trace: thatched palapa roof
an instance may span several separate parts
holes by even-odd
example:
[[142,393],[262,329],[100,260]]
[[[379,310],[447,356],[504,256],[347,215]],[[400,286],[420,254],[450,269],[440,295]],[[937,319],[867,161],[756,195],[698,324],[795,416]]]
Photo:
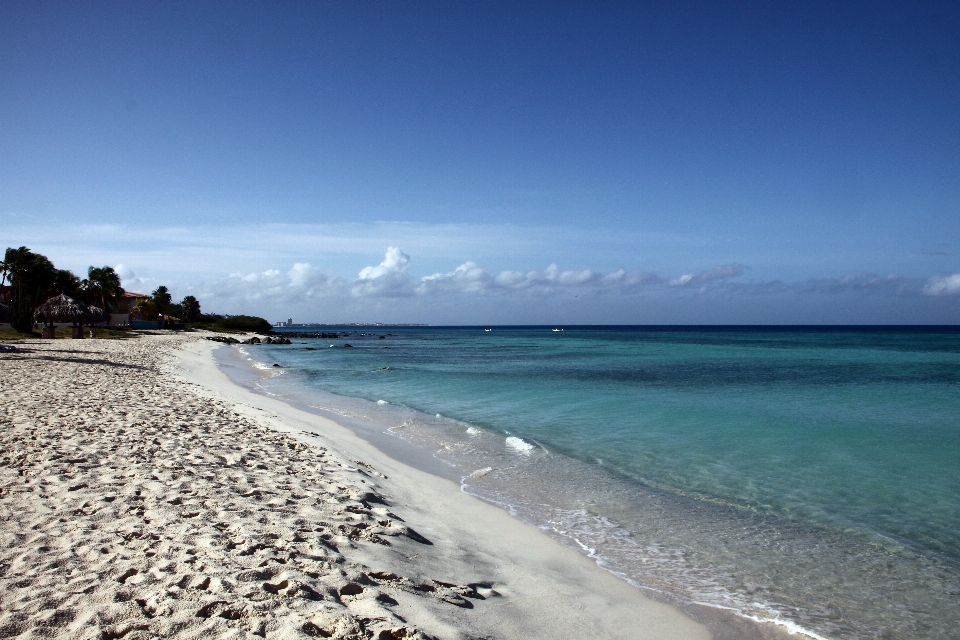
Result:
[[95,324],[109,321],[111,315],[99,307],[90,305],[92,306],[87,307],[84,317],[85,322],[91,324]]
[[52,323],[55,322],[82,322],[85,318],[86,307],[83,304],[63,294],[48,299],[48,300],[37,308],[34,315],[36,320]]

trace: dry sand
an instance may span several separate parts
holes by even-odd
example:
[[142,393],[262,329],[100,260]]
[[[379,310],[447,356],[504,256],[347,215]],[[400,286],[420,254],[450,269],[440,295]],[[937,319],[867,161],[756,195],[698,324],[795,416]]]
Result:
[[645,598],[642,593],[501,510],[460,492],[458,485],[398,463],[336,423],[234,385],[215,365],[211,353],[218,345],[193,335],[146,336],[131,340],[31,341],[0,357],[0,638],[307,637],[362,638],[710,638],[708,631],[673,608]]

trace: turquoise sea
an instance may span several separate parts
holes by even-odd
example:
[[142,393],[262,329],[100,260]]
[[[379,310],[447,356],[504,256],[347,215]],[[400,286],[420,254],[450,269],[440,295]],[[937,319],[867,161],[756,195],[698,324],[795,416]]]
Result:
[[341,339],[295,339],[293,345],[243,347],[248,356],[262,365],[280,364],[282,374],[260,381],[261,390],[368,423],[431,454],[462,480],[463,490],[502,506],[648,592],[676,602],[705,604],[827,638],[960,638],[960,330],[950,328],[577,327],[400,327],[298,327],[296,331],[339,331]]

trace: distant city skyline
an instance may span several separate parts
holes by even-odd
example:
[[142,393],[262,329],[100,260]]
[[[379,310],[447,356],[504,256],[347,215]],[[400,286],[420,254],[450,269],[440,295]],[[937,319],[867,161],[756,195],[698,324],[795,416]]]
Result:
[[28,247],[79,273],[91,264],[115,266],[130,290],[148,292],[163,283],[177,296],[196,295],[205,311],[318,321],[453,324],[743,324],[960,323],[960,11],[955,3],[806,3],[796,6],[743,3],[400,3],[163,4],[47,3],[14,1],[0,5],[0,244]]

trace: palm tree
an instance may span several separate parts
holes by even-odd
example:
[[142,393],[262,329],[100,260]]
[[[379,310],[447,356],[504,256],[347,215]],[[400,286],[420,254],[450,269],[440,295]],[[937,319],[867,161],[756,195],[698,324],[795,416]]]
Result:
[[69,297],[74,298],[78,297],[81,292],[81,282],[79,278],[69,270],[59,269],[55,272],[50,289],[50,294],[63,294]]
[[112,267],[106,266],[99,268],[91,266],[88,270],[88,277],[82,281],[81,286],[84,300],[89,304],[93,304],[107,311],[115,307],[118,299],[124,293],[119,276]]
[[152,299],[157,308],[158,312],[162,314],[166,313],[172,301],[172,297],[167,287],[162,285],[152,292]]
[[157,320],[160,314],[155,303],[152,299],[139,299],[131,311],[139,315],[142,320],[151,321]]
[[188,322],[195,322],[200,315],[201,311],[199,302],[193,295],[189,295],[184,298],[180,304],[184,320]]
[[[7,247],[2,264],[3,280],[9,278],[11,289],[11,299],[9,307],[13,328],[22,333],[29,333],[34,325],[33,312],[40,303],[51,295],[58,279],[58,271],[50,260],[41,254],[35,254],[24,245],[16,249]],[[61,284],[70,279],[60,276]]]

